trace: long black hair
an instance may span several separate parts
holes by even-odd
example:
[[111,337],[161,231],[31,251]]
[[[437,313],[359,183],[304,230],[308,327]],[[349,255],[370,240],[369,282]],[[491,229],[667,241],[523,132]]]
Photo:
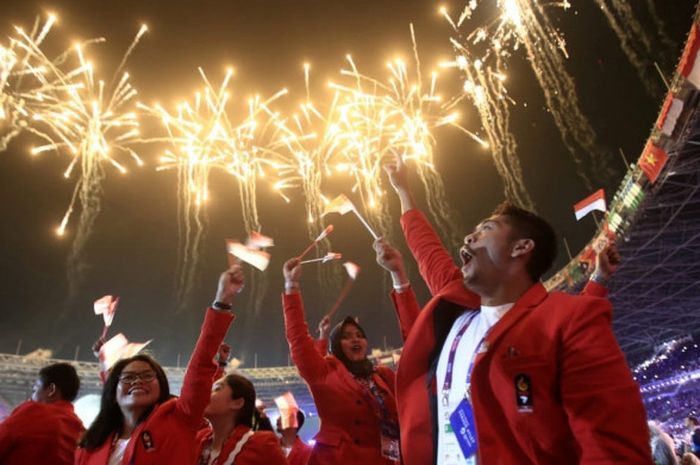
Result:
[[126,366],[135,361],[146,362],[154,371],[160,387],[160,395],[155,404],[145,411],[139,419],[139,423],[146,419],[155,406],[168,400],[170,396],[168,379],[162,367],[150,356],[143,354],[139,354],[132,357],[120,360],[113,366],[103,387],[99,412],[94,421],[84,434],[79,445],[89,450],[93,450],[101,446],[109,437],[113,433],[121,431],[124,422],[123,415],[117,401],[117,391],[120,375]]
[[334,327],[330,334],[329,339],[330,343],[329,347],[331,354],[341,361],[352,374],[357,377],[366,378],[370,376],[374,370],[374,365],[366,356],[362,361],[356,362],[349,360],[342,350],[341,341],[344,328],[349,325],[355,326],[366,340],[366,333],[354,317],[348,316]]
[[256,410],[255,408],[256,392],[254,386],[250,380],[238,374],[229,374],[224,378],[224,382],[229,386],[232,392],[232,399],[242,398],[244,402],[243,406],[238,412],[235,422],[236,425],[244,425],[252,428],[253,424],[253,417]]

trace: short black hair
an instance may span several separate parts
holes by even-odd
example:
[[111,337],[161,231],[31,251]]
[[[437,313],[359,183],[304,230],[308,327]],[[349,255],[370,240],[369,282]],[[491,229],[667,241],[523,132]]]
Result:
[[505,216],[512,228],[516,239],[531,239],[535,245],[527,265],[527,271],[533,281],[539,281],[543,274],[550,269],[557,255],[557,236],[552,226],[540,216],[506,201],[498,205],[492,214]]
[[691,414],[687,416],[687,420],[691,422],[694,426],[700,426],[700,423],[696,417]]
[[76,399],[80,386],[80,380],[76,370],[70,363],[56,363],[42,368],[39,372],[39,378],[42,382],[44,387],[48,387],[50,384],[54,384],[59,392],[63,400],[70,402]]
[[297,431],[299,431],[302,427],[305,421],[305,417],[304,413],[300,410],[298,410],[297,413]]

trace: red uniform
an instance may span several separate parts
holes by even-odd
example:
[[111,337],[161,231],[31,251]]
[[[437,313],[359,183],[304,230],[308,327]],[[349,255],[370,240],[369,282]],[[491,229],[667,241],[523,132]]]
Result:
[[[225,336],[234,317],[230,313],[217,311],[211,308],[207,310],[201,331],[183,381],[180,397],[169,400],[155,407],[149,416],[133,431],[121,465],[191,465],[196,463],[197,433],[202,423],[204,409],[209,403],[213,376],[217,368],[212,360]],[[94,450],[78,449],[75,465],[107,465],[115,435],[111,435],[101,446]]]
[[[384,465],[397,463],[383,457],[381,453],[380,423],[376,412],[379,408],[378,402],[368,395],[340,360],[331,355],[324,357],[320,355],[318,349],[310,335],[304,316],[301,294],[283,295],[286,335],[290,346],[291,356],[300,374],[308,384],[321,420],[321,426],[309,461],[310,465],[328,464],[337,465]],[[394,373],[387,367],[378,367],[372,378],[385,395],[385,404],[395,415],[394,384]]]
[[73,406],[70,402],[60,401],[48,404],[31,401],[27,401],[20,405],[0,425],[0,464],[7,465],[24,465],[45,463],[54,465],[68,465],[72,464],[79,439],[84,430],[82,423],[74,412]]
[[312,447],[305,443],[298,437],[297,437],[293,445],[289,454],[286,459],[288,465],[307,465],[309,461],[312,451]]
[[[606,300],[588,295],[576,296],[560,293],[550,293],[538,282],[526,292],[492,329],[485,341],[486,351],[476,355],[471,382],[471,395],[477,431],[479,463],[483,465],[511,464],[651,464],[648,431],[641,396],[610,328],[611,306]],[[397,397],[401,430],[402,455],[405,465],[424,465],[436,462],[436,398],[435,363],[441,347],[455,319],[465,311],[479,311],[480,297],[464,288],[460,271],[423,215],[416,209],[405,213],[401,220],[404,234],[433,297],[419,313],[412,292],[394,294],[403,333],[407,336],[397,374]],[[531,410],[519,408],[516,397],[516,379],[525,374],[530,380]]]
[[[232,465],[288,465],[279,443],[277,436],[272,431],[259,431],[254,433],[242,442],[233,462]],[[217,458],[211,464],[218,465],[224,464],[247,432],[252,432],[250,428],[240,424],[231,433],[225,442]],[[194,464],[207,465],[207,461],[203,461],[202,452],[212,438],[212,430],[208,428],[200,431],[197,436],[198,444],[197,452],[198,460]]]

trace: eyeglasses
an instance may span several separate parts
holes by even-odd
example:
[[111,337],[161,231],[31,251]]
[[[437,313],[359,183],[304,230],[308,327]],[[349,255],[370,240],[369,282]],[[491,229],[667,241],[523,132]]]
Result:
[[148,383],[156,379],[156,373],[153,371],[147,371],[139,373],[132,373],[130,372],[126,373],[122,373],[119,377],[119,382],[126,385],[130,385],[141,379],[144,383]]

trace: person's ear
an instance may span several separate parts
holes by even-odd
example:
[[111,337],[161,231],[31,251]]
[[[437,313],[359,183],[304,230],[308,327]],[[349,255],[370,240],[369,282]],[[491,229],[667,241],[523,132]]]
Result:
[[525,255],[533,250],[534,250],[535,244],[532,239],[518,239],[513,243],[511,251],[511,257],[516,258]]
[[46,389],[46,393],[48,398],[52,400],[56,399],[56,398],[60,397],[60,394],[57,387],[55,383],[50,383]]
[[242,409],[245,403],[245,402],[244,398],[238,398],[234,399],[230,399],[229,406],[232,411],[237,411]]

